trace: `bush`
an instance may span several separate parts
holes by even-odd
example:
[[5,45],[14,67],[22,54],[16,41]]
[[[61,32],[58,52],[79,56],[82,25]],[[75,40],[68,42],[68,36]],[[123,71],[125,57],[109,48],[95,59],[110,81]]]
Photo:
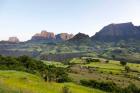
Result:
[[125,70],[127,73],[131,71],[130,67],[129,66],[125,66]]
[[85,86],[95,88],[109,92],[114,93],[140,93],[140,89],[133,84],[131,84],[127,87],[126,88],[122,88],[118,87],[115,83],[111,82],[101,82],[94,80],[80,80],[80,83]]
[[100,60],[99,59],[87,58],[86,59],[86,63],[96,62],[100,62]]
[[104,82],[99,82],[95,80],[82,80],[79,82],[83,85],[91,87],[100,89],[105,91],[112,92],[114,91],[115,88],[117,91],[117,87],[115,83],[111,82],[106,82],[108,83]]
[[120,61],[120,64],[123,66],[127,65],[127,62],[123,61]]
[[71,93],[71,92],[67,86],[63,86],[65,87],[62,87],[62,93]]
[[105,63],[109,63],[109,60],[106,60]]

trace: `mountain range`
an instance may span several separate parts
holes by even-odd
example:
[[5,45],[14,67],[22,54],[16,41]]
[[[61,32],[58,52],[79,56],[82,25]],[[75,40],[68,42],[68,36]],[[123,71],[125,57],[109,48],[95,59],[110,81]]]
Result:
[[[52,32],[47,32],[46,30],[42,30],[41,33],[38,33],[32,36],[31,40],[28,41],[33,42],[41,42],[39,41],[48,42],[55,42],[53,41],[57,42],[66,41],[77,43],[76,42],[78,43],[78,41],[81,42],[83,41],[84,43],[86,40],[90,41],[90,40],[94,42],[94,41],[107,42],[116,42],[122,40],[128,41],[131,40],[140,40],[140,26],[135,26],[130,22],[126,23],[114,24],[110,24],[104,27],[98,32],[94,35],[90,37],[87,35],[83,33],[79,33],[74,36],[73,34],[63,33],[58,34],[56,35]],[[14,42],[18,43],[19,41],[20,40],[16,37],[10,37],[8,41],[10,42]]]
[[41,33],[38,33],[33,36],[32,35],[31,41],[42,41],[43,40],[50,41],[54,40],[59,41],[64,41],[69,39],[73,37],[73,34],[63,33],[58,34],[56,35],[52,32],[47,32],[46,30],[42,30]]
[[98,56],[108,58],[112,58],[112,55],[115,55],[115,59],[120,60],[130,60],[134,61],[135,59],[135,62],[140,61],[140,35],[140,26],[134,26],[130,21],[129,23],[111,24],[108,25],[102,28],[101,30],[91,37],[83,33],[79,33],[75,35],[66,33],[55,34],[55,33],[44,30],[32,36],[30,40],[24,42],[20,42],[18,38],[16,37],[10,37],[8,41],[1,41],[0,44],[0,54],[8,56],[12,56],[27,55],[35,57],[39,57],[39,58],[45,55],[45,59],[47,54],[54,54],[73,53],[81,52],[84,53],[93,52]]

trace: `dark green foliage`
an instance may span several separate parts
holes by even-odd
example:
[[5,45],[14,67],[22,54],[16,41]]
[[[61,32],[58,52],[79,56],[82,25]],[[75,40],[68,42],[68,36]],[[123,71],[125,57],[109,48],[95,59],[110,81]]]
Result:
[[114,91],[114,89],[118,90],[118,88],[115,83],[111,82],[105,83],[107,82],[100,82],[93,80],[82,80],[79,82],[83,85],[91,87],[100,89],[105,91],[112,92]]
[[100,60],[99,59],[87,58],[85,59],[87,63],[96,62],[100,62]]
[[128,63],[124,61],[120,61],[120,63],[123,67],[124,66]]
[[125,70],[127,73],[131,71],[130,67],[129,66],[125,66]]
[[117,57],[114,55],[111,56],[113,60],[114,59]]
[[8,57],[0,56],[0,70],[11,70],[24,71],[29,73],[36,74],[42,76],[43,79],[44,77],[45,81],[51,81],[62,82],[69,81],[70,79],[69,80],[67,72],[64,68],[60,68],[53,66],[49,66],[45,65],[42,61],[36,60],[27,56],[21,56],[17,58],[12,57]]
[[67,82],[71,81],[71,80],[68,76],[66,69],[59,67],[56,68],[55,66],[50,66],[50,67],[47,73],[44,77],[45,81],[55,81],[60,83]]
[[111,82],[101,82],[94,80],[80,80],[80,83],[85,86],[99,89],[112,93],[140,93],[140,89],[133,84],[131,84],[127,87],[126,88],[122,88],[118,87],[115,83]]
[[105,63],[109,63],[109,60],[106,60]]

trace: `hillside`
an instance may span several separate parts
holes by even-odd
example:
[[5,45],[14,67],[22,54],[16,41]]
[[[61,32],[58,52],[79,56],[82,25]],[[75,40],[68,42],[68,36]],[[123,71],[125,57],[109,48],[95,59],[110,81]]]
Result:
[[50,82],[50,83],[45,82],[39,77],[28,73],[15,71],[0,71],[0,93],[62,93],[62,90],[64,86],[66,86],[70,89],[71,93],[105,93],[102,91],[100,91],[96,89],[92,89],[78,85],[71,83],[60,83],[62,84]]
[[134,40],[140,40],[139,35],[140,35],[140,31],[138,26],[134,26],[131,22],[128,23],[113,24],[111,24],[106,26],[98,32],[93,36],[92,35],[92,40],[95,41],[110,42],[116,42],[122,40],[127,40],[125,41]]
[[110,24],[102,28],[101,30],[91,37],[83,33],[79,33],[73,36],[72,34],[65,33],[61,33],[56,35],[52,32],[48,32],[45,30],[44,30],[40,33],[33,35],[32,39],[25,42],[16,43],[3,41],[0,42],[0,53],[1,55],[10,56],[19,56],[26,55],[40,59],[44,58],[42,59],[48,60],[47,56],[49,56],[52,61],[53,56],[62,55],[67,55],[67,53],[79,53],[84,52],[85,54],[88,52],[96,52],[96,56],[112,59],[112,55],[115,55],[115,60],[124,60],[132,62],[136,62],[139,63],[140,59],[140,47],[139,49],[140,43],[140,37],[139,39],[140,31],[140,26],[135,26],[130,22],[128,23]]

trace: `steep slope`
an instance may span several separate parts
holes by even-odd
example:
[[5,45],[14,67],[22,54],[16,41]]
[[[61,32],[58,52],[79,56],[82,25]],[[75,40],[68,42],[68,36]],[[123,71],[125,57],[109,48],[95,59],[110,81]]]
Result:
[[89,45],[90,43],[90,37],[87,35],[83,33],[79,33],[77,34],[72,38],[69,40],[67,41],[70,43],[77,45]]
[[44,30],[42,31],[40,32],[42,33],[38,33],[33,36],[32,37],[31,41],[45,41],[43,40],[47,41],[50,41],[55,39],[55,36],[53,32],[48,32]]
[[31,40],[28,41],[32,42],[36,42],[36,43],[40,42],[47,43],[47,42],[51,43],[65,41],[70,39],[74,36],[72,35],[74,34],[62,33],[56,35],[52,32],[47,32],[46,30],[42,30],[41,33],[38,33],[33,36],[32,36]]
[[135,26],[130,22],[128,23],[115,24],[111,24],[107,26],[106,26],[93,36],[92,35],[92,40],[95,41],[101,41],[110,42],[114,42],[122,40],[126,40],[127,41],[131,39],[132,41],[132,39],[135,40],[140,40],[140,36],[139,38],[140,32],[140,27]]
[[63,33],[58,34],[56,36],[56,40],[59,41],[65,41],[70,39],[73,38],[73,34]]

